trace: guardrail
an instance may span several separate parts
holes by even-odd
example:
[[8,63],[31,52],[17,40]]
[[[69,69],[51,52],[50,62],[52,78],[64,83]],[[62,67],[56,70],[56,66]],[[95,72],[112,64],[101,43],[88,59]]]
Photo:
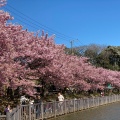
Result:
[[[41,103],[30,105],[32,104],[27,105],[23,105],[18,107],[15,109],[14,109],[12,113],[7,113],[6,117],[6,120],[43,120],[45,118],[50,118],[55,117],[57,116],[66,114],[81,110],[90,108],[95,107],[102,105],[104,105],[106,104],[115,102],[120,101],[120,95],[111,95],[113,96],[96,97],[91,98],[77,99],[65,100],[64,102],[60,102],[56,101],[52,102]],[[5,119],[1,119],[1,115],[0,117],[0,120],[5,120]]]
[[6,115],[0,115],[0,120],[6,120]]

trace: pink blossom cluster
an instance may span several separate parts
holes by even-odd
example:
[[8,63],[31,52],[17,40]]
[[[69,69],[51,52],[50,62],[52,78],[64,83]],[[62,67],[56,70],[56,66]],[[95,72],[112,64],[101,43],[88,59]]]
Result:
[[[35,34],[27,31],[28,30],[23,30],[21,25],[7,24],[7,20],[11,19],[11,17],[8,12],[0,11],[0,87],[1,91],[5,87],[12,87],[10,88],[15,89],[18,87],[22,86],[24,92],[32,96],[35,92],[33,88],[38,85],[41,86],[41,85],[40,81],[43,80],[46,85],[53,84],[58,88],[64,89],[65,87],[70,88],[74,88],[78,90],[84,90],[86,91],[91,89],[93,90],[100,89],[104,89],[106,83],[110,83],[114,86],[119,87],[120,85],[120,73],[116,71],[107,70],[102,68],[97,68],[93,66],[88,62],[88,58],[84,57],[79,57],[71,55],[66,55],[64,50],[66,46],[62,45],[58,45],[54,43],[54,36],[48,37],[47,33],[45,36],[43,30],[41,35],[39,38],[39,33],[36,34],[38,35],[33,35]],[[36,81],[40,82],[38,83],[40,84],[36,84]]]
[[0,0],[0,7],[4,6],[6,4],[6,0]]

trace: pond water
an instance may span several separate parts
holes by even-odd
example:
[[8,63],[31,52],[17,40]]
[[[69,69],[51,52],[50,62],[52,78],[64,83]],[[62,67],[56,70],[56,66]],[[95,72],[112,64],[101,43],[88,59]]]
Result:
[[67,114],[56,118],[50,119],[53,120],[120,120],[120,102],[116,102],[118,103],[107,104],[109,105],[100,106],[95,108],[84,110],[70,114]]

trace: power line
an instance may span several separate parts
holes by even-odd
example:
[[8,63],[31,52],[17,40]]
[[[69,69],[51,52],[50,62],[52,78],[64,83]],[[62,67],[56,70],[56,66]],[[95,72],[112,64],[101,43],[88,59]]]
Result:
[[[30,26],[30,27],[37,29],[38,31],[39,27],[42,27],[28,20],[22,16],[21,16],[15,13],[16,13],[5,7],[6,10],[10,11],[10,12],[14,13],[16,15],[21,18],[20,19],[19,18],[14,18],[17,19],[19,21]],[[57,37],[66,40],[66,38],[64,36],[60,36],[58,33]],[[29,22],[32,23],[32,25],[27,22]],[[52,33],[53,34],[51,31],[49,33]],[[25,20],[24,22],[23,20]],[[22,20],[21,20],[22,17]],[[44,28],[41,28],[44,29]],[[26,22],[26,21],[28,21]],[[34,26],[33,26],[34,25]],[[46,29],[45,30],[46,30]]]
[[[6,10],[10,11],[15,14],[19,17],[23,19],[21,20],[17,18],[14,18],[21,22],[28,25],[33,28],[37,29],[38,31],[38,28],[41,28],[49,32],[50,33],[58,35],[55,37],[62,39],[63,39],[70,42],[71,44],[71,41],[66,39],[74,39],[74,40],[76,39],[71,37],[56,31],[44,25],[33,19],[21,12],[16,9],[10,5],[7,4],[7,6],[8,6],[14,10],[15,12],[14,12],[6,7],[3,8],[8,9]],[[78,42],[83,45],[78,39],[77,40]],[[32,23],[32,25],[28,23],[28,22]],[[15,13],[16,11],[18,13]],[[35,23],[33,23],[34,20]],[[22,15],[19,15],[20,14]],[[24,18],[25,17],[27,18]],[[24,20],[26,21],[23,21]],[[72,46],[73,48],[73,45]]]
[[8,5],[8,6],[16,11],[24,16],[37,23],[37,25],[38,23],[40,27],[41,26],[45,29],[50,30],[48,31],[52,31],[65,37],[71,39],[73,39],[73,37],[68,36],[64,34],[52,29],[42,24],[28,16],[14,8],[10,5]]

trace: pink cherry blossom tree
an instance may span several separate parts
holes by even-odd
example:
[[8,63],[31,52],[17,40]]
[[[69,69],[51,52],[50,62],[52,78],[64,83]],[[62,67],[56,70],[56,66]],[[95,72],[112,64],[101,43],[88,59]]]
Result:
[[[1,10],[0,13],[0,89],[3,90],[5,86],[6,87],[12,87],[10,88],[15,89],[18,87],[22,87],[24,92],[27,94],[32,95],[35,93],[34,88],[36,86],[44,87],[48,85],[52,84],[57,88],[63,89],[66,87],[70,88],[68,87],[74,88],[78,90],[82,90],[86,91],[88,90],[105,89],[105,85],[106,83],[110,83],[115,86],[118,87],[120,86],[120,73],[115,71],[112,71],[101,68],[97,68],[93,66],[88,62],[88,58],[84,57],[79,57],[71,55],[66,55],[64,50],[66,46],[62,45],[58,45],[54,43],[54,36],[48,37],[48,34],[44,34],[43,30],[40,36],[38,32],[37,32],[35,36],[35,33],[29,32],[27,30],[23,30],[21,25],[17,25],[10,23],[7,22],[8,20],[13,19],[10,15],[10,14]],[[2,2],[1,7],[5,2],[6,1],[2,0],[0,2],[1,4]]]

